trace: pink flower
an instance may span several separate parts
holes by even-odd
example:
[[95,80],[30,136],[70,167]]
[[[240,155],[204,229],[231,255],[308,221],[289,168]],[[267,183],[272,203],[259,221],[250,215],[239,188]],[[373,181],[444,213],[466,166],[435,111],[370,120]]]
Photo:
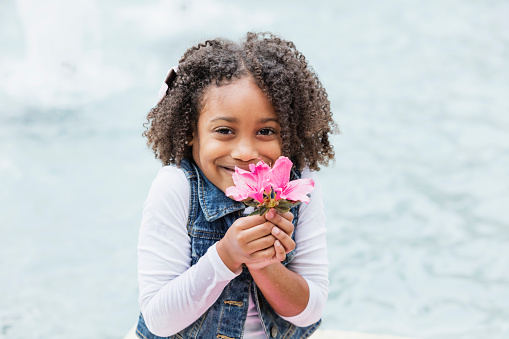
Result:
[[232,177],[235,185],[226,189],[226,195],[237,201],[243,201],[249,206],[253,206],[259,208],[251,214],[259,214],[264,215],[270,208],[274,208],[281,212],[287,212],[291,207],[303,202],[308,203],[310,199],[308,195],[314,188],[314,182],[310,179],[301,179],[290,181],[290,172],[293,164],[287,157],[280,157],[274,164],[272,169],[262,160],[255,165],[251,163],[249,166],[250,172],[236,167],[235,172]]
[[310,199],[307,195],[314,189],[314,181],[308,178],[289,181],[290,177],[290,173],[293,163],[286,157],[281,157],[275,162],[271,172],[271,183],[273,188],[276,193],[276,200],[283,199],[291,201],[299,201],[308,203]]
[[251,172],[235,167],[235,172],[232,176],[235,186],[232,186],[226,189],[226,195],[231,197],[237,201],[242,201],[251,198],[261,203],[264,201],[263,194],[269,184],[268,180],[268,176],[271,170],[270,166],[261,161],[256,164],[257,165],[251,164],[249,166]]

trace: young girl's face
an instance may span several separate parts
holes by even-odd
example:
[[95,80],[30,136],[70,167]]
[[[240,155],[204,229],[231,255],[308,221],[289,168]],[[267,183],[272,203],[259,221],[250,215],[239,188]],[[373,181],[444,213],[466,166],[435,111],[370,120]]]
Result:
[[268,164],[273,164],[282,154],[281,127],[274,109],[267,98],[251,77],[246,77],[234,81],[230,84],[218,87],[213,85],[205,92],[195,132],[191,141],[193,159],[207,178],[215,185],[224,192],[227,188],[233,185],[232,175],[236,166],[248,170],[249,163],[255,163],[262,159]]

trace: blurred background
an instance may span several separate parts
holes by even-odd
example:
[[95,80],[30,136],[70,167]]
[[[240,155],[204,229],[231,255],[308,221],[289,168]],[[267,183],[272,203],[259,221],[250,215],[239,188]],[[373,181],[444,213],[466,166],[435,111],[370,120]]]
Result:
[[255,1],[57,0],[0,0],[0,338],[122,338],[138,319],[136,245],[143,203],[160,165],[141,138],[146,114],[156,102],[158,90],[169,68],[175,65],[188,47],[218,35],[239,40],[248,30],[273,31],[294,42],[307,58],[328,91],[334,114],[342,133],[334,138],[337,162],[318,173],[325,189],[331,286],[328,304],[323,317],[323,328],[411,336],[426,339],[464,338],[508,338],[509,326],[509,2],[503,0],[417,0]]

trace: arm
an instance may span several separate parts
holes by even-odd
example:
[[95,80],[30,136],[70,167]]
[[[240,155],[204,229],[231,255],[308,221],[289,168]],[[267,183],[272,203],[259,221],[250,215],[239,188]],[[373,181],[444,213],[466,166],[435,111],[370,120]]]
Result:
[[[286,267],[279,262],[258,270],[249,268],[253,278],[269,303],[280,316],[298,326],[307,326],[319,320],[324,309],[327,298],[329,284],[328,279],[328,266],[325,233],[325,216],[323,210],[321,187],[314,173],[305,171],[302,177],[311,177],[317,185],[312,193],[310,204],[301,204],[298,224],[295,230],[296,255],[293,261]],[[283,244],[285,233],[281,237],[276,236]],[[281,222],[274,220],[275,225]]]
[[159,336],[165,337],[177,333],[195,321],[213,304],[229,281],[237,276],[223,264],[217,253],[215,246],[210,247],[207,253],[191,268],[191,246],[186,227],[189,209],[189,184],[182,171],[174,167],[164,167],[159,173],[152,185],[147,199],[144,205],[143,216],[140,229],[138,248],[138,275],[140,291],[139,300],[141,312],[150,331]]
[[280,263],[275,263],[259,269],[250,269],[250,272],[258,287],[276,312],[281,316],[289,317],[298,315],[306,308],[309,298],[309,290],[307,282],[298,274],[288,269]]

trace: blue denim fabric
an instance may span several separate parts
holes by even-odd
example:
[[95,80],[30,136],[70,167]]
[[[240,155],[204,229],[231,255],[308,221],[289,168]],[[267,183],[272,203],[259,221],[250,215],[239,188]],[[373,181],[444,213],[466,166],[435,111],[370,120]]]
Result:
[[[216,301],[198,320],[180,332],[167,338],[220,338],[224,339],[237,338],[242,338],[249,305],[249,293],[252,293],[263,327],[268,338],[307,338],[320,326],[321,320],[309,327],[298,327],[278,316],[256,286],[246,266],[244,266],[241,274],[230,282]],[[245,205],[229,198],[206,178],[195,163],[187,160],[182,160],[181,166],[190,184],[190,208],[187,229],[191,239],[192,261],[193,266],[207,252],[208,248],[221,239],[234,221],[243,215]],[[158,339],[162,338],[152,334],[147,328],[141,313],[136,333],[141,339]],[[296,249],[288,254],[283,264],[287,265],[295,256]],[[298,224],[298,206],[291,209],[294,216],[294,227]],[[291,180],[300,178],[300,174],[296,171],[292,171]]]

